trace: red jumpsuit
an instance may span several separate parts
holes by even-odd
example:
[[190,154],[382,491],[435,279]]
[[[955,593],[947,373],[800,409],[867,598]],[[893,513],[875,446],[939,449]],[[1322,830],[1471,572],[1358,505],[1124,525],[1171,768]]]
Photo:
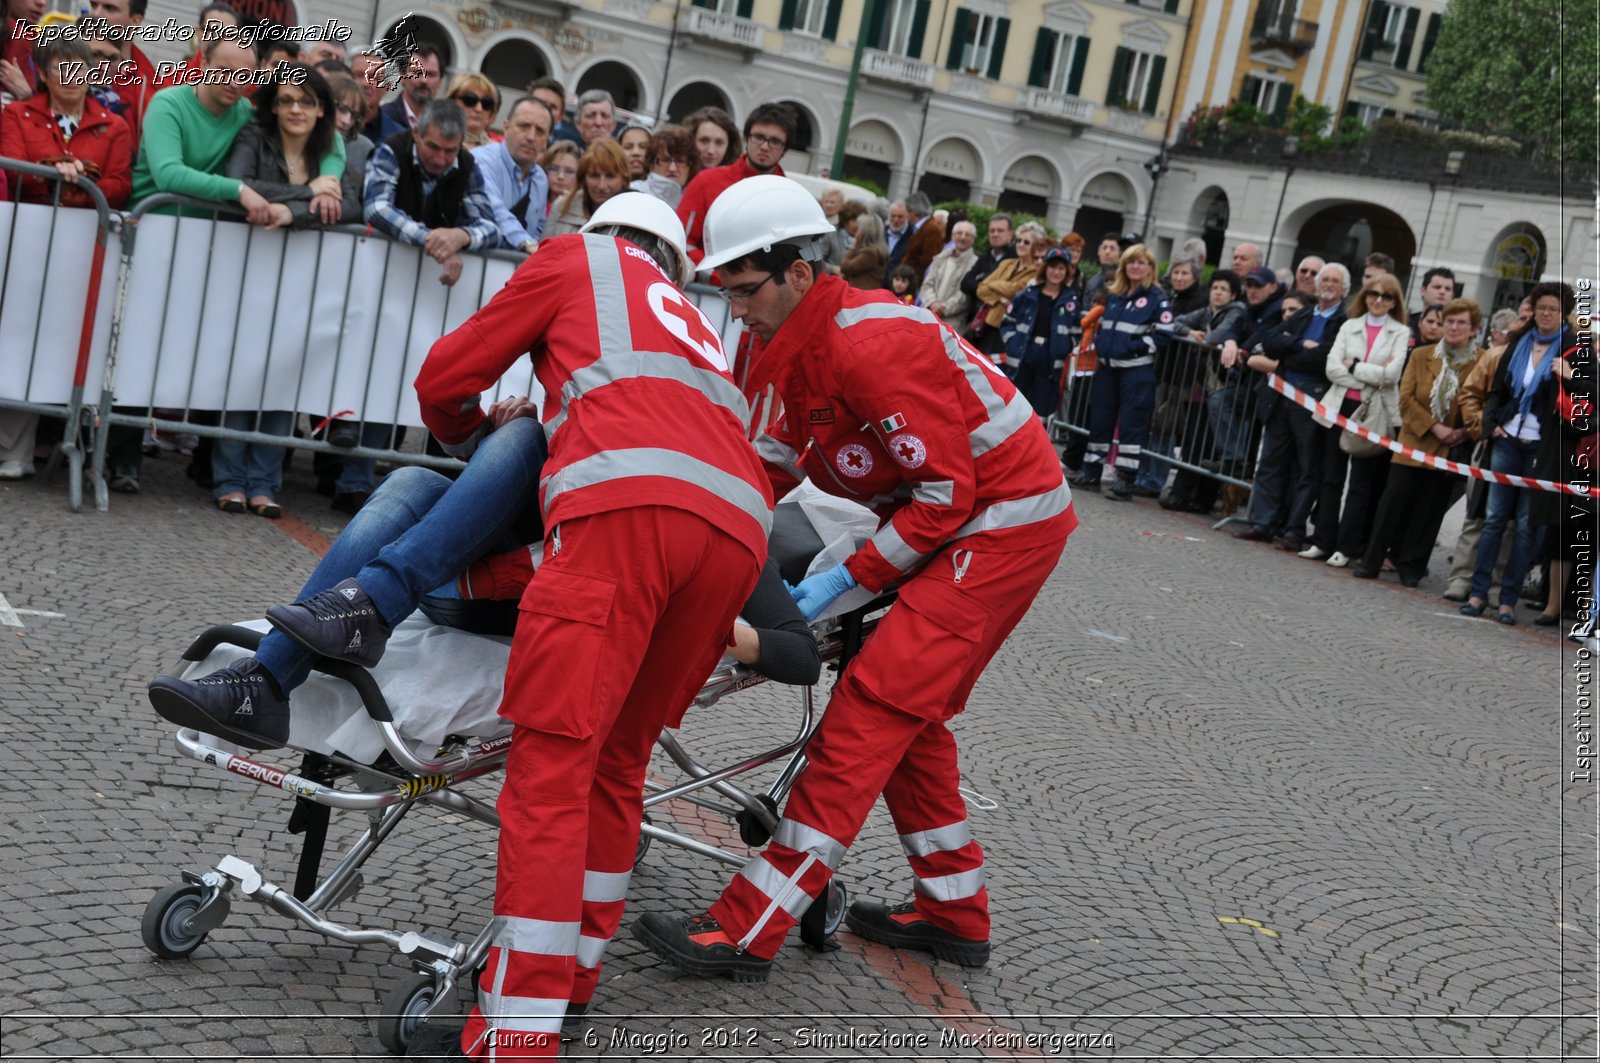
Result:
[[661,727],[676,724],[714,666],[764,561],[772,502],[760,465],[745,435],[746,404],[729,376],[716,331],[642,251],[613,237],[570,235],[548,239],[484,308],[431,349],[416,383],[425,422],[447,447],[464,444],[484,426],[479,397],[526,351],[548,396],[544,417],[550,449],[539,490],[547,535],[544,560],[523,596],[501,713],[516,726],[498,809],[501,821],[493,942],[462,1047],[474,1059],[554,1056],[567,1003],[591,1000],[604,947],[618,926],[638,835],[645,768]]
[[916,911],[937,926],[971,940],[989,939],[982,851],[971,835],[959,786],[956,744],[945,723],[962,708],[977,679],[1053,570],[1077,521],[1057,456],[1029,403],[991,364],[927,311],[893,303],[890,293],[857,291],[838,278],[821,276],[767,345],[754,354],[750,395],[773,389],[782,417],[755,440],[777,485],[804,473],[827,491],[868,504],[887,518],[873,538],[845,562],[859,585],[874,590],[899,583],[899,598],[838,683],[771,844],[743,867],[709,911],[725,931],[755,957],[773,957],[789,929],[823,889],[882,792],[914,874]]
[[747,156],[741,155],[735,162],[703,171],[692,179],[685,188],[677,209],[679,217],[685,226],[687,247],[692,261],[699,262],[704,256],[702,234],[705,218],[713,201],[723,192],[737,182],[764,172],[784,177],[784,172],[779,165],[767,171],[759,171],[750,166]]

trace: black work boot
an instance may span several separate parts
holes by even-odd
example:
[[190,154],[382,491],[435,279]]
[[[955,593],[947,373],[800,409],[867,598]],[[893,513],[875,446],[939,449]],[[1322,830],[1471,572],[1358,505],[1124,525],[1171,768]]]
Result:
[[686,973],[704,977],[723,975],[740,982],[765,982],[768,978],[773,961],[753,956],[740,949],[736,941],[709,914],[684,917],[648,912],[633,924],[633,935],[653,952]]
[[371,600],[354,578],[342,581],[329,589],[290,605],[277,605],[267,608],[266,618],[274,627],[317,655],[370,668],[376,665],[383,655],[390,630]]
[[462,1027],[458,1025],[453,1026],[424,1022],[416,1028],[406,1048],[406,1058],[437,1061],[464,1060],[469,1058],[461,1048]]
[[939,958],[967,967],[980,967],[987,964],[990,954],[990,942],[962,938],[937,926],[918,913],[912,901],[888,907],[878,902],[862,901],[850,904],[845,917],[846,925],[857,934],[870,940],[895,947],[931,952]]
[[217,672],[192,680],[161,675],[149,684],[148,695],[159,716],[175,724],[217,736],[255,750],[279,748],[286,743],[289,731],[289,705],[276,690],[268,674],[253,657],[238,659]]

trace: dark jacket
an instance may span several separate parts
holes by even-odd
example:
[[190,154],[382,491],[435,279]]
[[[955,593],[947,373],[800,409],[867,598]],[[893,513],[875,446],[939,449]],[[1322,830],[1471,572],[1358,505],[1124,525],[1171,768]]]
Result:
[[1041,312],[1047,313],[1052,321],[1043,346],[1052,366],[1060,366],[1069,356],[1082,333],[1080,295],[1072,285],[1064,285],[1060,294],[1051,302],[1045,295],[1043,285],[1035,283],[1028,286],[1014,298],[1002,322],[1001,333],[1008,361],[1016,366],[1026,358],[1033,343],[1036,322]]
[[1209,293],[1207,287],[1198,281],[1183,292],[1175,292],[1167,285],[1162,285],[1168,293],[1169,304],[1175,317],[1184,315],[1208,306]]
[[1105,308],[1095,342],[1098,363],[1101,367],[1126,368],[1154,364],[1156,354],[1165,349],[1172,336],[1171,327],[1173,322],[1164,291],[1157,285],[1143,285],[1122,295],[1112,294],[1108,288]]
[[423,175],[412,150],[413,135],[407,130],[393,135],[385,142],[395,154],[399,173],[394,195],[394,207],[431,229],[455,227],[461,224],[462,203],[476,164],[471,152],[463,148],[459,153],[456,167],[439,179],[433,190],[424,198],[422,193]]
[[[291,212],[293,227],[299,228],[317,224],[320,220],[310,212],[309,205],[313,195],[310,185],[291,181],[286,167],[281,144],[265,130],[259,122],[251,121],[241,128],[234,141],[224,172],[228,176],[242,181],[270,202],[284,204]],[[340,176],[343,207],[347,209],[354,195],[357,217],[360,212],[360,186],[352,188],[347,176]]]
[[993,272],[1001,260],[1015,257],[1014,243],[998,251],[992,248],[979,255],[976,262],[968,271],[960,283],[960,289],[974,306],[978,306],[977,288],[983,279]]
[[1236,299],[1215,312],[1207,305],[1175,319],[1176,331],[1182,334],[1197,330],[1206,332],[1204,343],[1212,346],[1220,346],[1230,339],[1242,343],[1249,320],[1246,304]]
[[1303,345],[1303,337],[1315,313],[1315,306],[1306,306],[1276,327],[1266,329],[1261,344],[1262,352],[1279,363],[1278,372],[1289,383],[1319,397],[1327,390],[1328,380],[1325,371],[1326,356],[1346,318],[1341,307],[1337,308],[1326,322],[1323,333],[1315,347],[1308,348]]
[[411,133],[411,125],[403,95],[397,95],[394,99],[381,106],[375,119],[362,131],[377,144],[387,140],[399,132]]

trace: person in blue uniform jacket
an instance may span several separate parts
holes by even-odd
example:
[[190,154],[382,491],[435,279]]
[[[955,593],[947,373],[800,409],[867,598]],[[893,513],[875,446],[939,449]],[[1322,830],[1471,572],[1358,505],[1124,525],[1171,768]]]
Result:
[[1000,330],[1006,353],[1006,370],[1040,417],[1048,417],[1057,407],[1064,367],[1081,333],[1082,299],[1070,254],[1065,248],[1053,248],[1044,255],[1041,275],[1013,299]]

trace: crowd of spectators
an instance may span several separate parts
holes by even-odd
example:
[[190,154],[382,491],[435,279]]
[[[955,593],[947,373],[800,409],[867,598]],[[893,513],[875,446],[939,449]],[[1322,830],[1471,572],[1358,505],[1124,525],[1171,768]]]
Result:
[[[1540,284],[1519,311],[1484,316],[1442,267],[1422,275],[1420,308],[1407,310],[1392,258],[1369,255],[1358,284],[1343,265],[1313,255],[1275,271],[1254,243],[1235,245],[1225,269],[1208,265],[1203,240],[1184,240],[1164,265],[1136,233],[1101,233],[1086,265],[1086,238],[993,213],[983,235],[963,213],[936,211],[924,192],[875,203],[829,190],[820,203],[834,226],[821,265],[851,283],[927,309],[1011,375],[1037,413],[1071,425],[1061,459],[1072,484],[1114,499],[1158,498],[1164,507],[1206,513],[1231,505],[1222,482],[1251,483],[1238,534],[1371,579],[1391,570],[1409,587],[1424,578],[1446,510],[1467,492],[1469,505],[1445,593],[1467,613],[1512,622],[1526,572],[1543,562],[1553,587],[1534,622],[1554,624],[1573,556],[1556,534],[1561,496],[1469,480],[1364,442],[1266,386],[1269,375],[1421,453],[1557,480],[1593,458],[1594,433],[1574,430],[1593,388],[1592,346],[1579,346],[1569,323],[1574,294],[1562,284]],[[164,84],[135,44],[62,38],[35,49],[16,25],[37,19],[41,0],[5,0],[0,37],[0,154],[54,166],[64,182],[30,177],[11,183],[14,199],[89,205],[88,182],[116,209],[164,192],[234,205],[250,223],[273,229],[355,222],[424,249],[448,286],[462,275],[461,252],[495,247],[530,254],[544,237],[578,231],[604,201],[623,193],[655,196],[679,212],[697,260],[709,205],[735,182],[781,169],[798,121],[788,104],[759,104],[741,126],[715,106],[654,127],[623,122],[605,90],[583,91],[569,114],[565,86],[546,76],[506,108],[492,80],[469,70],[448,80],[440,52],[424,43],[387,103],[382,56],[321,41],[304,51],[269,34],[255,50],[214,34],[185,63],[203,69],[276,72],[253,94],[233,84]],[[197,447],[194,473],[226,511],[276,516],[283,450],[257,441]],[[319,461],[319,476],[341,510],[356,512],[376,485],[372,460]],[[0,479],[31,472],[32,426],[0,415]],[[114,432],[109,473],[114,489],[137,491],[141,438]],[[332,420],[327,438],[343,445],[393,446],[403,429]],[[225,424],[273,437],[293,431],[295,411],[229,413]],[[116,26],[142,21],[147,0],[90,0],[89,12]],[[107,63],[118,78],[64,79],[63,65]],[[223,2],[201,9],[199,25],[239,25],[239,15]]]

